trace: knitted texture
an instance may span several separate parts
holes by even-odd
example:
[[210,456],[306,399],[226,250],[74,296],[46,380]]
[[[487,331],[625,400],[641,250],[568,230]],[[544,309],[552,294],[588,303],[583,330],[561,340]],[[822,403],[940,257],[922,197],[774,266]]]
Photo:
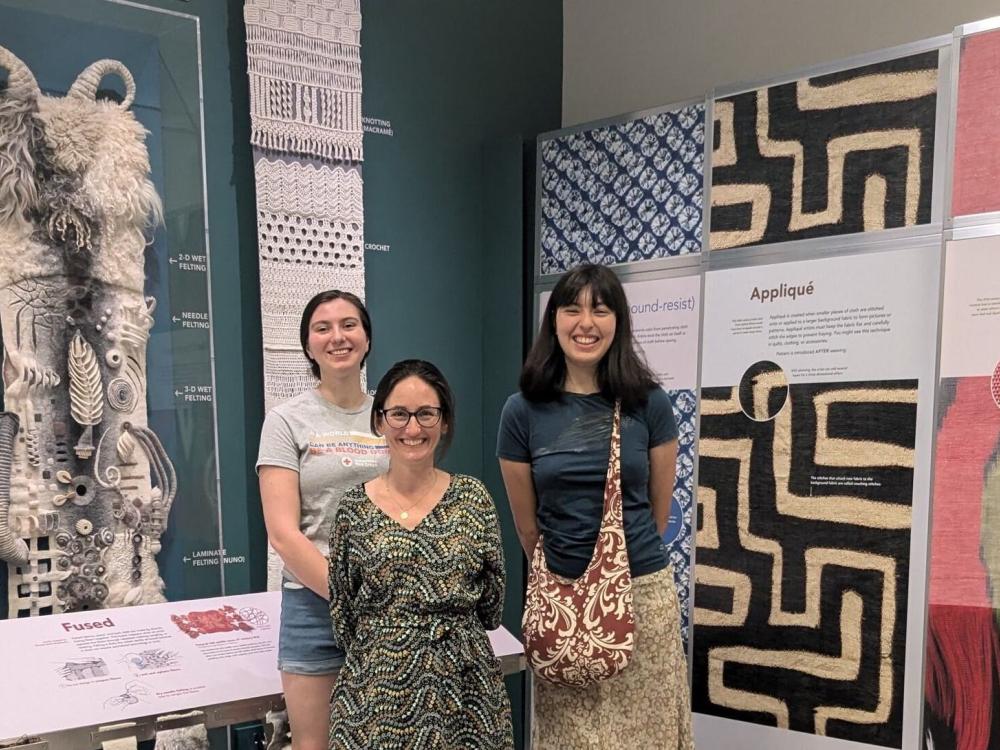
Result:
[[315,294],[328,289],[340,289],[364,297],[362,181],[358,169],[287,162],[262,158],[256,164],[258,199],[258,237],[264,358],[265,406],[266,410],[316,384],[302,353],[299,337],[299,323],[304,305]]
[[360,161],[362,157],[360,35],[361,19],[359,0],[247,0],[243,11],[246,24],[251,106],[251,144],[263,148],[324,158]]
[[300,316],[307,301],[317,293],[334,288],[364,297],[363,221],[360,37],[361,18],[359,0],[247,0],[243,9],[246,20],[256,187],[265,399],[266,410],[316,385],[298,341]]

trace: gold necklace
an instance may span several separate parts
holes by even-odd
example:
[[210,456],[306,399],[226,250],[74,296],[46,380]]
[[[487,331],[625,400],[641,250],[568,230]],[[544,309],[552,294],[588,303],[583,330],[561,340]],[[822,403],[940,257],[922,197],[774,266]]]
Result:
[[392,496],[394,493],[401,496],[401,493],[391,487],[389,482],[387,473],[384,481],[387,492],[386,496],[398,510],[400,520],[407,520],[409,517],[409,511],[411,511],[423,502],[433,490],[437,483],[438,477],[435,471],[430,487],[423,493],[406,509]]

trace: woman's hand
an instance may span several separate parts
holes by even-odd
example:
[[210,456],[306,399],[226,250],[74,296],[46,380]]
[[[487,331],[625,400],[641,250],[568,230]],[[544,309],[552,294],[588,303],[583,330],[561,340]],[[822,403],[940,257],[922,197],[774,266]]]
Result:
[[281,467],[264,465],[259,468],[259,484],[265,523],[270,543],[287,567],[298,580],[324,599],[329,599],[327,560],[317,548],[300,530],[301,504],[299,489],[299,476],[296,471]]
[[658,534],[662,538],[669,520],[669,516],[675,481],[678,444],[676,439],[652,447],[649,451],[649,497]]

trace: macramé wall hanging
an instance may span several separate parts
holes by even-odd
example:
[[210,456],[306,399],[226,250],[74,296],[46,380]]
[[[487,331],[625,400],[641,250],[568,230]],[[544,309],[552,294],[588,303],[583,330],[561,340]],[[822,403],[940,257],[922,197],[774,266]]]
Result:
[[246,0],[245,9],[251,105],[251,141],[254,146],[264,368],[265,410],[315,385],[300,347],[298,326],[303,307],[314,294],[331,288],[349,291],[364,299],[360,27],[361,19],[359,0]]
[[[144,255],[148,233],[160,220],[160,202],[151,181],[145,131],[129,110],[136,90],[131,73],[120,62],[100,59],[81,73],[63,98],[43,95],[28,67],[8,50],[0,46],[0,66],[9,71],[7,89],[0,92],[0,326],[2,330],[5,415],[0,416],[0,558],[7,564],[9,617],[16,617],[164,601],[162,582],[156,560],[177,488],[177,476],[157,436],[147,427],[147,343],[157,299],[144,295]],[[122,103],[94,98],[102,77],[112,73],[124,80],[126,93]]]

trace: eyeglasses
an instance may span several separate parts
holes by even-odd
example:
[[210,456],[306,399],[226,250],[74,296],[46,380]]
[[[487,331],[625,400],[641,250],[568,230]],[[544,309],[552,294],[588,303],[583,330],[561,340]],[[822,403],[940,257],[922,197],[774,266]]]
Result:
[[443,410],[439,407],[424,406],[413,412],[401,407],[396,407],[381,410],[381,414],[389,426],[399,429],[404,428],[409,424],[411,418],[415,417],[418,424],[423,427],[428,428],[433,427],[439,423]]

